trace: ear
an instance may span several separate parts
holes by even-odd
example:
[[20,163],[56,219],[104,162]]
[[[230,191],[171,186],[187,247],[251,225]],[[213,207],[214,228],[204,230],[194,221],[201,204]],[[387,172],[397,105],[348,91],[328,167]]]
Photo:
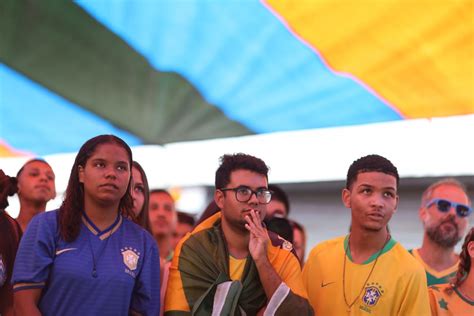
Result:
[[470,257],[473,258],[474,256],[474,241],[470,241],[467,246],[467,251]]
[[427,209],[423,206],[419,208],[418,214],[421,221],[424,222],[425,219],[428,214],[427,213]]
[[219,208],[221,210],[222,210],[224,203],[225,195],[224,197],[224,192],[223,192],[219,190],[215,190],[214,195],[214,200]]
[[343,205],[344,203],[345,207],[350,209],[351,207],[351,200],[350,202],[351,193],[349,189],[345,188],[342,191],[342,196],[341,194]]
[[79,181],[80,183],[84,183],[84,179],[83,181],[84,175],[84,170],[83,166],[79,165],[78,168],[78,175]]

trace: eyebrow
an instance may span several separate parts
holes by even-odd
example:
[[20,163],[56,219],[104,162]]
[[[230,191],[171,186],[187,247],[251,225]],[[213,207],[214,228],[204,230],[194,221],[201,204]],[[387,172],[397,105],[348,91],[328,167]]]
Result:
[[[95,158],[91,159],[91,161],[96,162],[108,162],[108,160],[104,158],[98,157],[99,158]],[[122,160],[115,162],[113,163],[122,164],[127,164],[128,166],[129,162],[127,161],[120,161]]]
[[[242,187],[251,189],[253,188],[247,185],[239,185],[235,188],[240,188]],[[264,189],[265,190],[269,190],[268,187],[262,186],[260,187],[258,187],[254,190],[260,190]]]
[[[367,187],[372,188],[376,186],[372,185],[363,183],[359,185],[358,188],[363,187]],[[391,190],[396,191],[396,188],[394,187],[388,186],[386,187],[382,187],[382,190]]]

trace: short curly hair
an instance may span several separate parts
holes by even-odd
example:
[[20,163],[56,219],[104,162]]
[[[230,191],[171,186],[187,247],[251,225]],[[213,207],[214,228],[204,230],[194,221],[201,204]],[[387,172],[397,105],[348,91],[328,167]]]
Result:
[[375,154],[371,154],[360,158],[354,161],[351,165],[348,170],[346,181],[346,188],[350,189],[352,185],[357,179],[358,173],[373,172],[380,172],[396,177],[397,190],[399,185],[399,176],[397,168],[389,160],[384,157]]
[[268,180],[268,174],[269,168],[262,159],[246,154],[242,153],[232,154],[233,155],[226,154],[220,157],[220,165],[217,170],[215,176],[215,188],[220,189],[226,187],[230,182],[230,177],[232,172],[238,170],[248,170],[264,176]]

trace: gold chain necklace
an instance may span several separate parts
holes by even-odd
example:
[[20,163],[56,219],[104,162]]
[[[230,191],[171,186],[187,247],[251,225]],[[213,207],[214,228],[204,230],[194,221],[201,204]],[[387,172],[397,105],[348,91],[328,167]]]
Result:
[[348,242],[346,247],[345,250],[343,268],[343,294],[345,303],[347,307],[347,312],[350,312],[352,307],[359,298],[362,293],[363,289],[364,291],[365,286],[373,272],[378,260],[384,249],[390,239],[390,234],[387,234],[387,236],[386,240],[384,244],[380,250],[377,255],[374,263],[365,281],[362,285],[362,287],[359,293],[355,299],[349,304],[346,297],[345,288],[345,280],[346,262],[347,252],[350,247],[350,233],[348,237]]

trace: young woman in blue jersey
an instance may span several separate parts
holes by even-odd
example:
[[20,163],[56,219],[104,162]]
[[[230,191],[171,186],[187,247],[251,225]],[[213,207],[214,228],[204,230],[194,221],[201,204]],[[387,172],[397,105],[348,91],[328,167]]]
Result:
[[19,315],[157,315],[160,307],[159,276],[159,256],[156,244],[148,233],[130,220],[132,216],[132,199],[130,194],[132,155],[130,148],[123,140],[112,135],[101,135],[88,140],[79,150],[72,169],[64,200],[59,210],[41,214],[33,218],[22,238],[15,263],[13,276],[15,312]]
[[131,194],[133,202],[133,209],[134,221],[141,226],[151,233],[148,214],[149,200],[150,193],[149,192],[149,187],[146,175],[144,170],[140,164],[136,161],[133,161],[132,168],[132,177]]

